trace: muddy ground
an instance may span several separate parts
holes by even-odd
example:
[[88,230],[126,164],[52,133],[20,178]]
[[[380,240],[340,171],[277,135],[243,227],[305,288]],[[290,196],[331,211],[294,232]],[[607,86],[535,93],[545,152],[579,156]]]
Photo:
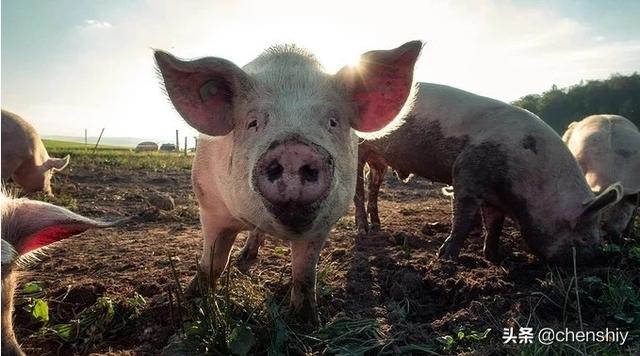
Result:
[[[436,339],[462,331],[481,333],[491,328],[488,338],[484,342],[454,345],[449,353],[475,351],[481,354],[517,352],[517,348],[502,346],[501,337],[503,328],[522,324],[539,325],[564,323],[575,326],[575,316],[554,299],[554,286],[549,286],[549,277],[554,271],[527,252],[513,224],[508,223],[502,238],[501,252],[504,258],[499,265],[491,264],[482,257],[482,238],[477,234],[469,239],[457,262],[438,261],[436,251],[446,237],[450,227],[450,200],[440,193],[440,186],[420,179],[405,185],[389,175],[382,189],[380,207],[383,231],[373,236],[357,236],[354,226],[353,210],[338,223],[321,255],[319,279],[319,312],[323,323],[340,318],[376,318],[385,334],[407,343],[423,343],[435,345],[438,352],[445,350]],[[91,342],[78,349],[49,338],[36,337],[40,325],[30,320],[28,314],[19,308],[16,313],[16,326],[18,337],[26,353],[47,355],[78,353],[155,355],[159,353],[178,329],[167,292],[176,285],[169,261],[172,256],[182,287],[194,276],[201,245],[201,236],[196,205],[190,184],[190,170],[159,171],[118,168],[93,169],[74,167],[56,177],[54,192],[76,211],[92,217],[116,217],[140,215],[135,221],[123,227],[88,232],[78,238],[67,240],[51,248],[23,277],[23,281],[42,281],[53,313],[71,318],[76,312],[94,304],[99,296],[107,296],[116,301],[128,300],[138,293],[148,301],[141,312],[108,338]],[[286,243],[269,239],[259,253],[258,261],[248,272],[251,279],[277,298],[285,298],[289,288],[290,264]],[[168,212],[151,210],[146,198],[154,191],[168,193],[175,199],[176,209]],[[612,323],[595,310],[583,310],[584,323],[590,327],[603,327]],[[611,264],[621,263],[615,256],[610,260],[580,272],[586,275],[607,276]],[[637,264],[616,265],[616,273],[635,273],[634,288],[638,287]],[[237,239],[233,254],[237,254],[247,235],[243,232]],[[257,345],[251,353],[264,352],[265,345]]]

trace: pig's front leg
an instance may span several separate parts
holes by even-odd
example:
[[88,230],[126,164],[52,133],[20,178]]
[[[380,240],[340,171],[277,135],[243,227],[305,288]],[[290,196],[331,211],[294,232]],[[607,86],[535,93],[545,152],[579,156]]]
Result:
[[199,294],[200,278],[204,283],[203,287],[210,286],[215,289],[216,282],[227,266],[232,248],[237,234],[241,229],[239,225],[231,218],[219,215],[201,208],[200,212],[204,238],[203,245],[203,252],[199,262],[199,270],[188,289],[188,293],[193,294]]
[[297,319],[306,324],[317,325],[319,321],[317,309],[316,288],[316,268],[320,253],[327,236],[317,238],[308,240],[291,241],[292,261],[292,278],[291,301],[291,310]]
[[359,159],[357,169],[356,191],[354,196],[355,216],[356,225],[358,230],[358,235],[363,236],[367,234],[368,228],[367,213],[365,209],[365,201],[364,178],[364,169],[365,161]]

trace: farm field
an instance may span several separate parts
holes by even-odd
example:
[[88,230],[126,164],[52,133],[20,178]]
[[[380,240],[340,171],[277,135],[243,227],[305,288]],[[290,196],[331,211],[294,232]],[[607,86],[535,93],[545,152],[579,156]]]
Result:
[[[450,226],[450,200],[439,192],[442,186],[418,178],[405,185],[389,174],[379,195],[383,232],[368,236],[357,236],[352,210],[337,223],[322,253],[318,268],[318,298],[321,326],[316,332],[303,329],[287,316],[290,269],[289,247],[281,240],[269,239],[261,250],[255,265],[238,267],[234,260],[248,233],[239,234],[228,271],[219,283],[217,294],[188,299],[183,292],[194,275],[202,243],[197,206],[190,184],[191,156],[174,153],[137,153],[112,147],[100,148],[94,156],[91,149],[49,141],[46,146],[52,156],[72,155],[70,167],[53,177],[54,198],[46,199],[88,216],[102,218],[134,217],[130,223],[119,227],[89,232],[51,247],[22,275],[15,316],[16,333],[26,354],[43,355],[96,354],[121,355],[193,354],[375,354],[513,354],[517,355],[632,354],[640,349],[640,221],[637,217],[632,237],[622,245],[606,245],[604,256],[587,267],[561,268],[544,265],[527,252],[516,228],[508,222],[501,239],[502,262],[496,266],[482,258],[482,240],[479,232],[470,237],[457,262],[436,259],[437,250],[448,234]],[[524,327],[581,330],[617,329],[631,332],[625,344],[504,344],[502,329]],[[161,212],[149,205],[149,196],[158,192],[171,195],[177,208]]]

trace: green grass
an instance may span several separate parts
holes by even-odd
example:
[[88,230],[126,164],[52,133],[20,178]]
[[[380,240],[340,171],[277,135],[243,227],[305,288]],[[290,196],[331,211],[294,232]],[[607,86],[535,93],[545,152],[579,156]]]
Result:
[[186,156],[181,152],[137,152],[133,149],[124,147],[110,146],[99,146],[95,153],[93,149],[94,145],[90,145],[86,150],[84,144],[80,143],[50,140],[43,140],[46,148],[50,156],[55,157],[63,157],[67,155],[71,156],[70,167],[81,167],[90,169],[95,168],[104,168],[108,167],[115,168],[142,169],[156,171],[163,171],[183,169],[190,169],[193,157],[192,153]]
[[[54,140],[46,139],[42,139],[43,142],[47,150],[56,150],[60,149],[71,150],[93,150],[95,143],[88,143],[85,147],[84,143],[73,142]],[[108,145],[99,145],[99,150],[121,150],[132,151],[132,149],[124,147]]]

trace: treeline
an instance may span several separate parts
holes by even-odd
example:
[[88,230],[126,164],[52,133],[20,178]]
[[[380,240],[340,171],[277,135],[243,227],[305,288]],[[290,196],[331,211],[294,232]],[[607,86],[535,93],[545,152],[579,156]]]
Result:
[[584,82],[567,88],[558,89],[554,84],[551,89],[541,94],[531,94],[516,100],[512,104],[526,109],[538,115],[561,135],[566,129],[569,123],[580,120],[585,117],[594,114],[615,114],[624,116],[640,127],[640,74],[636,73],[628,76],[616,74],[605,80],[596,80]]

